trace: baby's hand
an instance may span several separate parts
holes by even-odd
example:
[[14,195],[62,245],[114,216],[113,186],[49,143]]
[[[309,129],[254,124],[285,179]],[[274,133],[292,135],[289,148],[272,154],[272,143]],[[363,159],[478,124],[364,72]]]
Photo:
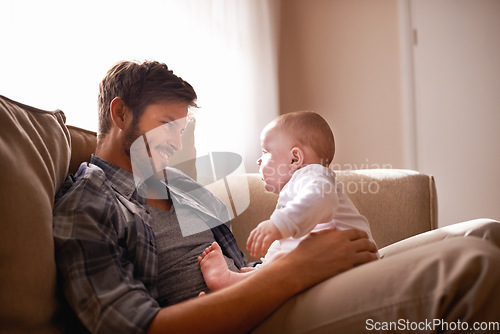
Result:
[[266,254],[270,246],[274,241],[282,238],[281,232],[278,229],[270,220],[266,221],[262,222],[253,230],[252,230],[248,239],[246,247],[250,252],[251,256],[258,257],[261,253],[264,255]]

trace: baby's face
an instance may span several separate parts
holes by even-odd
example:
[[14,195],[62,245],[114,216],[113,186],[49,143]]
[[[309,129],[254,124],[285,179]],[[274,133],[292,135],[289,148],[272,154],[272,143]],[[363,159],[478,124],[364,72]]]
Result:
[[266,190],[278,194],[290,179],[293,173],[291,166],[293,156],[291,151],[292,145],[290,138],[283,133],[283,131],[275,127],[273,123],[272,123],[262,130],[261,139],[262,156],[257,160],[257,164],[261,167],[259,171],[265,184]]

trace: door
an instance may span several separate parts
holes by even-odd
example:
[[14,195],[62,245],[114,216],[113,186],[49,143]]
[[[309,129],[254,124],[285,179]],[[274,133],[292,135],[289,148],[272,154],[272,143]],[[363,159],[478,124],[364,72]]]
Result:
[[434,175],[437,187],[439,208],[439,225],[443,226],[470,219],[486,217],[500,220],[500,0],[409,0],[410,23],[413,30],[413,99],[416,167],[421,172]]

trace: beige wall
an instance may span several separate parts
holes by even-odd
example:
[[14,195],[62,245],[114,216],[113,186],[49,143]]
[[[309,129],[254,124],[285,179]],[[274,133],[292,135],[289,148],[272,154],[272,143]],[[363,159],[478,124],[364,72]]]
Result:
[[312,109],[325,117],[334,131],[337,147],[334,164],[345,169],[375,167],[389,164],[394,168],[405,168],[403,137],[403,118],[401,110],[401,82],[399,48],[398,5],[397,0],[285,0],[281,2],[280,75],[280,113],[301,109]]
[[[480,217],[500,219],[497,193],[500,186],[500,156],[498,146],[500,142],[500,74],[500,43],[498,37],[500,30],[500,0],[467,1],[401,0],[281,0],[280,76],[280,113],[301,109],[312,109],[323,115],[333,128],[337,143],[336,168],[372,168],[387,165],[397,168],[413,169],[435,176],[438,194],[440,226]],[[412,29],[418,32],[418,44],[413,44]]]

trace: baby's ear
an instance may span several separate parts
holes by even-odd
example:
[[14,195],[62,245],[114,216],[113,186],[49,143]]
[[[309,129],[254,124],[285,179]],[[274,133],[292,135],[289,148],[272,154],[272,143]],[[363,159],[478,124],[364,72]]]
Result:
[[291,163],[291,169],[295,171],[301,168],[304,162],[304,151],[299,147],[293,147],[291,150],[291,154],[292,158]]

